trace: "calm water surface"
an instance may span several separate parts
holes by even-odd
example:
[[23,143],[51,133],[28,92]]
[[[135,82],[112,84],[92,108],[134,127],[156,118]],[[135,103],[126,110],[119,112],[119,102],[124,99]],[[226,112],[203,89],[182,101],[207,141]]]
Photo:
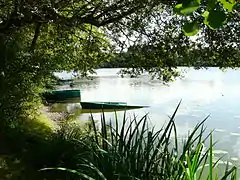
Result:
[[[151,107],[127,112],[129,116],[136,115],[140,117],[148,112],[150,117],[149,124],[156,126],[156,129],[160,129],[164,123],[168,120],[168,116],[173,113],[179,101],[182,99],[182,103],[178,112],[176,119],[177,128],[180,135],[186,136],[191,128],[210,114],[210,118],[206,122],[207,130],[217,129],[214,133],[214,140],[218,141],[216,148],[222,150],[229,151],[228,156],[240,158],[240,70],[228,70],[224,72],[216,68],[211,68],[207,70],[199,70],[187,69],[184,74],[184,78],[176,80],[168,85],[164,85],[157,80],[151,80],[149,76],[145,75],[138,78],[121,78],[117,73],[119,69],[101,69],[97,70],[97,75],[93,75],[92,80],[77,80],[75,87],[81,89],[82,101],[124,101],[129,104],[138,105],[148,105]],[[79,119],[88,119],[89,114],[82,114]],[[69,78],[71,74],[61,73],[60,77]],[[114,118],[114,113],[107,113],[107,117]],[[117,112],[120,119],[123,115],[123,112]],[[100,118],[100,114],[93,114],[96,118]],[[63,86],[59,88],[69,88],[69,86]]]

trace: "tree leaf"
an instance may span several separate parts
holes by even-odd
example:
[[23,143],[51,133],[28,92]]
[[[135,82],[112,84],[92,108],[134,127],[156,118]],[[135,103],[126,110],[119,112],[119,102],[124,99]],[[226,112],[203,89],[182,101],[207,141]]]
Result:
[[234,5],[237,3],[236,0],[218,0],[223,6],[223,7],[229,11],[230,12],[232,12]]
[[185,14],[181,13],[181,11],[183,8],[182,9],[182,4],[177,4],[174,8],[174,12],[179,15],[183,15]]
[[190,5],[192,3],[196,3],[201,4],[201,0],[184,0],[183,2],[183,6],[186,7]]
[[182,29],[185,35],[188,36],[192,36],[196,35],[199,31],[200,28],[198,23],[196,22],[192,22],[184,24],[184,25]]
[[216,7],[217,1],[218,0],[208,0],[207,3],[207,10],[212,10]]
[[207,16],[207,13],[203,15],[205,16],[204,24],[208,25],[210,28],[215,30],[216,29],[220,28],[225,22],[227,18],[226,19],[226,14],[222,11],[216,10],[212,10],[214,11],[210,11]]
[[209,11],[205,11],[204,14],[203,12],[201,16],[206,17],[204,18],[208,18],[209,14]]
[[188,1],[184,1],[182,5],[182,8],[180,12],[185,15],[190,14],[197,10],[199,7],[200,9],[201,0],[186,0]]
[[199,7],[200,9],[201,0],[187,0],[185,1],[181,4],[177,4],[174,9],[175,13],[179,14],[180,15],[187,15],[192,13],[198,9]]

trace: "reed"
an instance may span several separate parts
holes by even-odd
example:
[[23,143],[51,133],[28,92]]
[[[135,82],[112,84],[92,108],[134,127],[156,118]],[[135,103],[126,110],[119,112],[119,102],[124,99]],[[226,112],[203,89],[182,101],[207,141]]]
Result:
[[[135,117],[131,119],[127,118],[125,113],[123,118],[121,127],[119,127],[119,120],[115,117],[115,126],[111,121],[108,125],[103,111],[99,128],[92,116],[91,120],[91,126],[87,135],[81,143],[84,144],[85,149],[88,153],[86,157],[81,157],[82,162],[77,169],[72,169],[64,167],[56,167],[44,168],[39,171],[61,171],[75,175],[84,179],[99,179],[110,180],[131,179],[152,180],[157,179],[174,180],[178,179],[189,180],[200,180],[206,178],[210,180],[215,179],[237,179],[237,167],[227,164],[223,173],[219,174],[217,170],[220,159],[215,162],[213,152],[214,144],[212,138],[212,132],[206,135],[204,123],[208,117],[205,118],[201,123],[197,124],[184,142],[179,142],[175,121],[175,117],[180,103],[166,125],[161,130],[156,130],[148,125],[148,116],[146,115],[139,119]],[[206,146],[209,148],[204,148]]]

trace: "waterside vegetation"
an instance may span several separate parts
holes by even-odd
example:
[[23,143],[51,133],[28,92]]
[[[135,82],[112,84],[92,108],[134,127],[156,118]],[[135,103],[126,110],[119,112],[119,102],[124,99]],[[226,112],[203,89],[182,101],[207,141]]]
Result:
[[41,121],[31,122],[15,128],[9,126],[5,128],[5,134],[1,134],[1,141],[5,144],[1,148],[1,178],[6,179],[39,179],[150,179],[186,179],[190,180],[201,179],[237,179],[237,167],[230,163],[224,162],[219,158],[215,157],[214,150],[214,143],[212,137],[212,131],[208,134],[204,125],[206,118],[201,122],[190,132],[183,142],[180,141],[175,123],[175,117],[180,103],[174,113],[166,123],[162,129],[158,130],[150,126],[148,114],[139,119],[135,116],[130,119],[125,113],[123,119],[119,119],[115,115],[115,120],[107,121],[103,112],[100,120],[94,120],[92,115],[87,123],[80,123],[73,120],[74,116],[69,116],[65,120],[53,125],[47,124],[43,116]]

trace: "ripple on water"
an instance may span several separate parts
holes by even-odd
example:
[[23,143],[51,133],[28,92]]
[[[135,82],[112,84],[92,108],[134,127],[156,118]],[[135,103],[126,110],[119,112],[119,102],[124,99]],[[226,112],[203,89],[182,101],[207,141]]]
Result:
[[230,159],[233,161],[238,161],[238,158],[236,157],[231,157]]
[[213,154],[228,154],[228,152],[224,150],[213,150]]
[[226,132],[226,130],[224,129],[216,129],[213,131],[218,132]]
[[233,132],[231,133],[230,134],[230,135],[235,136],[240,136],[240,133],[237,133]]

